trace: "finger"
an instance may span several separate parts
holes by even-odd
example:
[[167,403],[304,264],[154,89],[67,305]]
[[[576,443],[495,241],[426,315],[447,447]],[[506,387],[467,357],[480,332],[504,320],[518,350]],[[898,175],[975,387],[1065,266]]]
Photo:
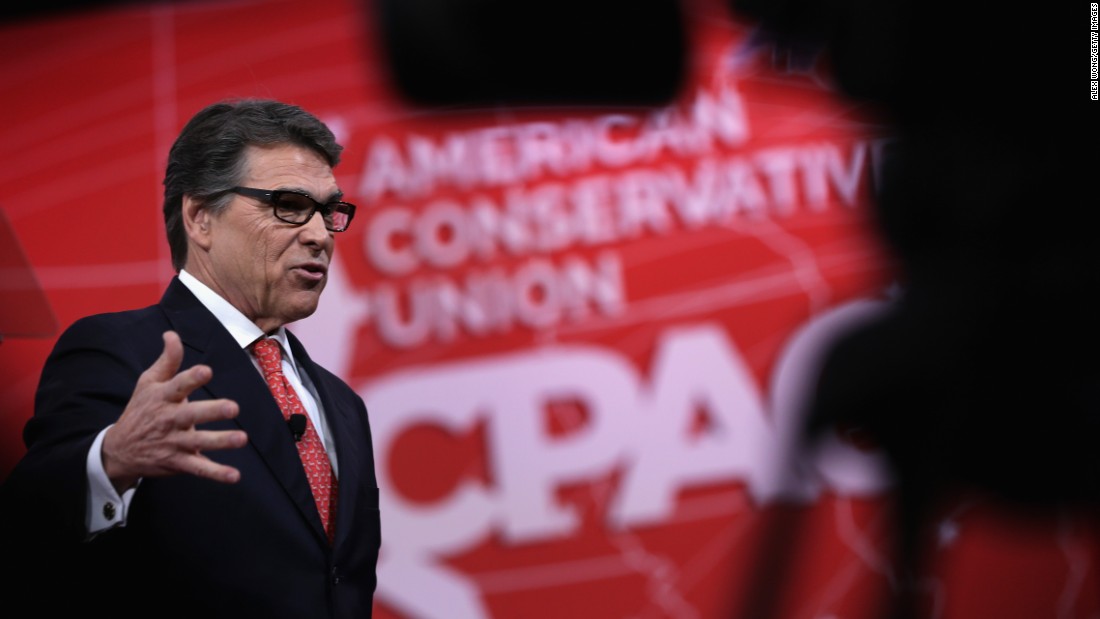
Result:
[[185,430],[200,424],[210,422],[236,418],[239,412],[239,407],[234,401],[226,399],[206,400],[185,403],[176,409],[174,415],[174,425],[177,429]]
[[163,333],[164,348],[157,360],[143,373],[150,379],[156,382],[165,382],[177,374],[182,361],[183,353],[182,344],[177,333],[171,330]]
[[181,443],[181,447],[193,452],[200,452],[239,448],[245,445],[247,441],[247,434],[243,431],[238,430],[218,431],[204,431],[200,430],[189,433],[188,437]]
[[190,454],[181,456],[178,462],[180,472],[188,473],[201,478],[205,478],[224,483],[236,483],[240,478],[240,473],[238,469],[217,463],[199,454]]
[[196,389],[208,383],[212,377],[211,367],[200,364],[179,373],[164,382],[163,388],[165,396],[169,401],[182,402]]

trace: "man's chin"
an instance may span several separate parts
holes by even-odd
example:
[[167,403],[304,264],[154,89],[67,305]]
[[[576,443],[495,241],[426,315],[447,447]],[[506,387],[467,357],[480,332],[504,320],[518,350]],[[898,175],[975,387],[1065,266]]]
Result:
[[314,313],[317,309],[320,297],[320,289],[313,291],[303,291],[295,293],[293,301],[286,309],[284,315],[286,318],[286,323],[294,322],[308,317]]

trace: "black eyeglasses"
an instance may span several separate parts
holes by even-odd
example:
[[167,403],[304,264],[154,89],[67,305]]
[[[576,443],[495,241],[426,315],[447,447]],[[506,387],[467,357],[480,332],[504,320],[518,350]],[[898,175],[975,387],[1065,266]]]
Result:
[[309,221],[316,212],[320,212],[327,230],[334,232],[341,232],[347,229],[354,215],[356,208],[353,204],[341,201],[333,201],[326,203],[318,202],[309,195],[302,192],[291,190],[266,190],[237,186],[228,191],[261,200],[272,206],[275,217],[284,222],[296,225],[303,225]]

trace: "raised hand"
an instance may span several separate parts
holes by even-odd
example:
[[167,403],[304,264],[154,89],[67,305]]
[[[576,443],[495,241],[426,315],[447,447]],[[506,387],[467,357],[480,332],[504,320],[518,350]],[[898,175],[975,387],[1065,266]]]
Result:
[[187,396],[212,378],[212,369],[206,365],[196,365],[180,373],[184,349],[177,333],[168,331],[163,334],[164,350],[160,357],[140,376],[130,400],[119,419],[105,434],[102,447],[104,469],[114,485],[120,492],[134,485],[140,478],[181,474],[189,474],[226,483],[236,483],[241,476],[237,469],[211,461],[202,452],[242,447],[247,441],[246,433],[240,430],[220,431],[196,430],[196,424],[236,417],[240,409],[234,401],[225,399],[190,402]]

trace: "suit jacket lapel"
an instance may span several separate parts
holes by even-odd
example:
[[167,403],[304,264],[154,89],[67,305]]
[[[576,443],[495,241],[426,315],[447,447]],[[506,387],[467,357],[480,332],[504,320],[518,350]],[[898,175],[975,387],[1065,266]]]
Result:
[[228,332],[182,283],[174,278],[160,302],[184,346],[184,368],[204,363],[213,369],[211,381],[201,389],[210,397],[230,399],[238,403],[240,411],[235,423],[248,434],[249,447],[255,450],[318,537],[327,545],[327,541],[298,452],[290,436],[280,409],[246,351],[241,348]]
[[288,331],[288,336],[295,359],[300,367],[306,371],[318,394],[336,450],[338,466],[338,485],[340,489],[337,502],[336,537],[334,545],[338,546],[347,534],[354,519],[358,494],[355,490],[360,484],[361,459],[360,446],[353,438],[356,426],[351,416],[356,413],[352,408],[335,399],[327,382],[296,337]]

